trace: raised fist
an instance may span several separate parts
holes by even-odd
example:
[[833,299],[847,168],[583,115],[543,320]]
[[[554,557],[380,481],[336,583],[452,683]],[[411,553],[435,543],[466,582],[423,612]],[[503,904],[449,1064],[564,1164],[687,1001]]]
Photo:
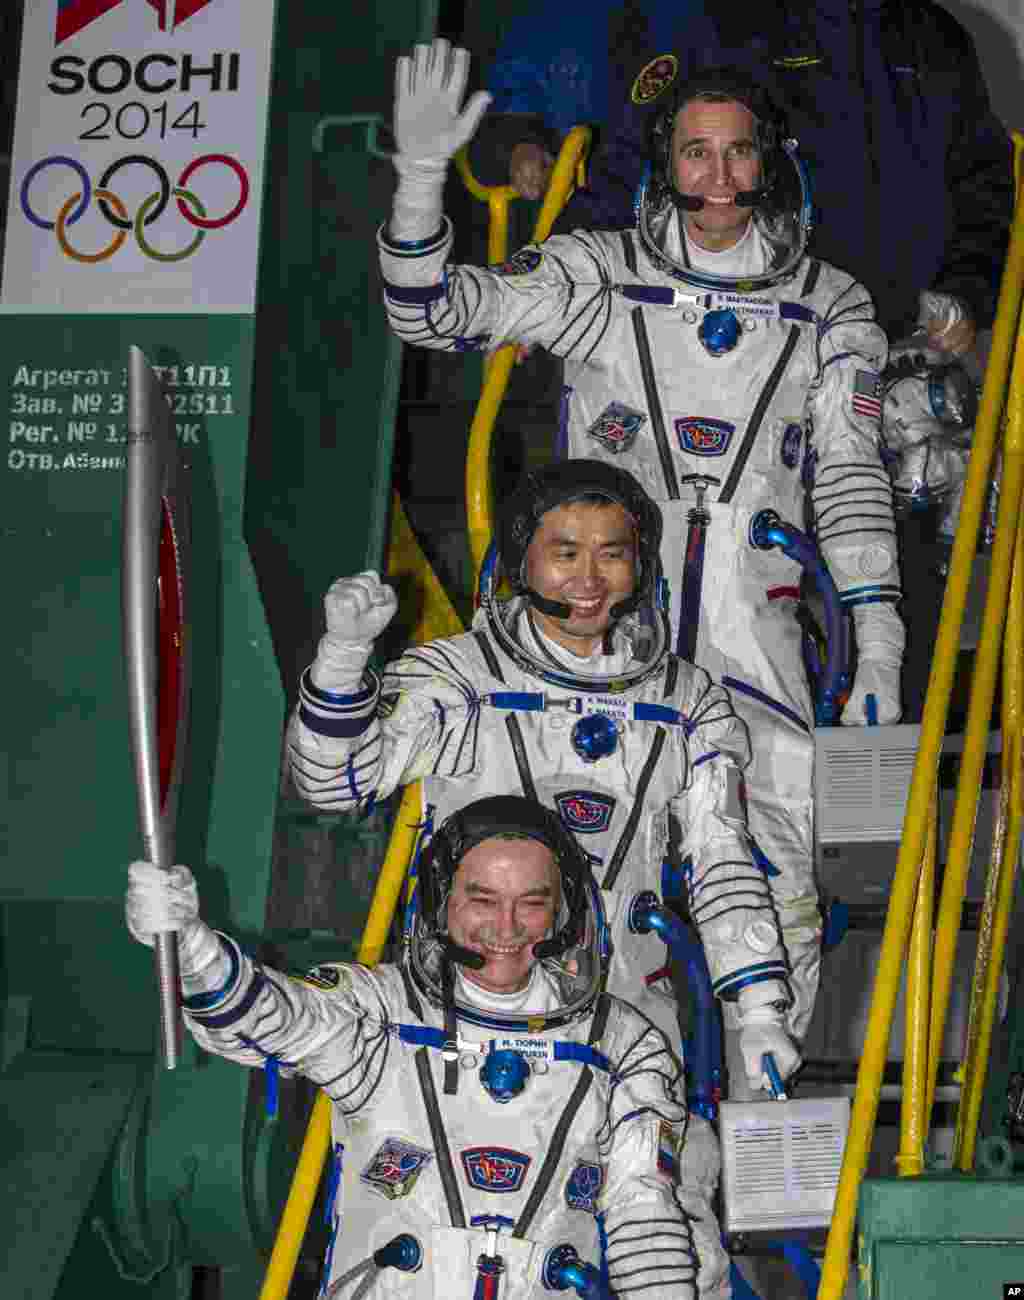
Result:
[[377,572],[370,570],[354,576],[336,580],[329,589],[324,600],[328,638],[335,642],[368,645],[373,642],[390,622],[397,609],[397,598],[393,588],[381,581]]

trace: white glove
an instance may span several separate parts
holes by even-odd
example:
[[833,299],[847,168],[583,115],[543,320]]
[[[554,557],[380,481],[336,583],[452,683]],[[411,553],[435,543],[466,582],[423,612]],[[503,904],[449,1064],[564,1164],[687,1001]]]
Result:
[[468,77],[470,53],[439,38],[430,45],[417,45],[411,58],[403,55],[396,62],[393,132],[398,147],[393,159],[399,178],[390,225],[390,236],[401,243],[427,240],[438,232],[442,218],[442,192],[449,159],[472,137],[492,97],[484,91],[475,92],[463,111],[459,112]]
[[126,925],[133,938],[149,947],[153,947],[156,933],[176,932],[178,936],[179,970],[183,989],[187,995],[209,991],[222,986],[230,970],[230,961],[216,935],[200,918],[196,882],[187,867],[177,864],[166,871],[148,862],[132,862],[129,867],[129,882],[125,903]]
[[754,1091],[761,1089],[770,1092],[770,1082],[762,1064],[765,1053],[771,1053],[780,1076],[785,1081],[801,1064],[800,1054],[785,1028],[785,1014],[772,1002],[752,1006],[744,1004],[745,997],[749,1000],[758,994],[758,985],[740,992],[740,1028],[739,1045],[749,1086]]
[[896,723],[901,715],[900,690],[901,667],[906,635],[902,620],[890,602],[856,606],[852,611],[856,634],[858,665],[852,690],[842,713],[841,723],[846,726],[863,726],[868,724],[867,695],[875,696],[876,720],[881,725]]
[[460,113],[460,107],[467,83],[471,56],[468,50],[451,46],[446,40],[437,39],[430,45],[416,45],[412,57],[400,56],[396,62],[394,132],[398,153],[406,160],[446,163],[473,135],[492,98],[487,92],[477,91]]
[[390,622],[397,609],[397,595],[389,585],[382,583],[378,574],[372,570],[334,581],[324,599],[327,631],[319,644],[317,657],[310,671],[313,684],[323,690],[345,694],[352,694],[358,689],[375,640]]

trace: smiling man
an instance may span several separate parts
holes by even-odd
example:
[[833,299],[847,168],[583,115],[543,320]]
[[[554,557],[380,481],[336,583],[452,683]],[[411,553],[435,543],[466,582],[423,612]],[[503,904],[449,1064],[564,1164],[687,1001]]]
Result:
[[764,862],[790,965],[789,1029],[799,1041],[809,1025],[819,979],[821,926],[813,860],[813,709],[797,616],[801,570],[779,550],[761,551],[750,542],[750,521],[765,509],[800,527],[808,517],[852,623],[858,663],[841,721],[847,726],[898,721],[904,629],[895,607],[900,593],[891,485],[880,455],[881,375],[888,349],[867,291],[845,272],[807,254],[812,209],[804,169],[782,114],[754,79],[737,69],[709,68],[677,81],[681,58],[667,55],[653,61],[635,88],[651,109],[645,175],[636,195],[632,228],[576,232],[524,247],[501,268],[451,264],[453,231],[440,206],[448,156],[474,131],[487,97],[461,105],[468,55],[436,41],[399,62],[394,116],[399,181],[390,218],[378,235],[386,305],[394,332],[411,344],[455,351],[511,343],[538,344],[566,360],[559,452],[628,469],[660,505],[664,521],[660,558],[670,587],[673,648],[729,688],[736,709],[749,727],[753,756],[745,775],[750,827]]
[[[337,581],[326,596],[327,629],[314,663],[304,675],[290,733],[291,773],[300,792],[320,809],[354,811],[422,777],[424,839],[438,821],[481,795],[514,792],[540,801],[558,813],[594,866],[612,934],[608,989],[633,1005],[678,1043],[677,1009],[660,938],[631,929],[631,909],[638,895],[684,897],[705,946],[716,994],[732,1006],[741,1026],[742,1070],[752,1089],[762,1087],[762,1053],[771,1050],[785,1075],[800,1061],[783,1025],[789,1000],[787,967],[765,875],[752,861],[740,773],[748,758],[747,734],[724,691],[706,673],[672,654],[658,557],[662,513],[629,473],[593,460],[565,460],[534,470],[502,505],[495,556],[484,567],[480,604],[470,633],[417,646],[386,667],[381,680],[365,668],[374,643],[398,607],[394,592],[372,572]],[[538,932],[547,901],[539,875],[520,882],[513,901],[488,897],[494,878],[469,876],[454,896],[456,923],[497,976],[522,979],[526,941]],[[692,1114],[679,1164],[680,1196],[694,1219],[701,1296],[722,1300],[729,1295],[728,1269],[710,1204],[720,1161],[708,1121]],[[670,818],[679,829],[678,863],[689,862],[684,872],[662,870],[670,851]],[[496,596],[502,571],[515,594],[508,600]]]
[[674,1172],[688,1123],[680,1071],[661,1032],[603,990],[608,948],[604,916],[587,859],[553,813],[531,800],[504,795],[475,801],[448,818],[420,859],[418,886],[406,915],[401,963],[373,968],[329,962],[296,979],[255,963],[227,936],[211,930],[200,918],[196,883],[186,868],[132,863],[125,915],[132,937],[152,947],[155,933],[176,931],[186,1024],[203,1048],[253,1068],[264,1065],[309,1078],[331,1097],[336,1190],[326,1211],[332,1229],[321,1293],[331,1300],[468,1300],[476,1293],[507,1300],[533,1300],[551,1288],[550,1266],[575,1254],[595,1274],[591,1295],[612,1295],[596,1281],[603,1261],[615,1295],[639,1288],[651,1300],[696,1300],[694,1229]]

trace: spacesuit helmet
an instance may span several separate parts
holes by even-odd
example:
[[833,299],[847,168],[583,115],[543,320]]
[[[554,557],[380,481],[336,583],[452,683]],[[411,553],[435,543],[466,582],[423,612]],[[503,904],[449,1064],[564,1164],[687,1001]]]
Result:
[[926,340],[916,347],[912,338],[893,347],[888,365],[882,375],[882,419],[883,451],[893,483],[894,505],[898,513],[926,509],[958,493],[966,474],[969,448],[978,406],[977,386],[961,363],[926,347]]
[[[574,1020],[586,1013],[603,987],[610,951],[602,902],[586,855],[556,813],[534,800],[508,794],[481,798],[452,813],[430,838],[417,863],[417,883],[405,915],[404,960],[413,983],[434,1006],[453,1006],[458,1017],[475,1023],[515,1029],[550,1027]],[[560,995],[557,1007],[525,1007],[510,1015],[507,1010],[488,1011],[479,1001],[460,998],[459,989],[444,977],[454,963],[474,970],[484,964],[480,955],[455,943],[447,933],[447,904],[460,861],[477,845],[494,838],[531,839],[548,846],[554,857],[561,885],[552,933],[533,946],[533,956],[552,977]]]
[[[572,459],[551,462],[526,474],[515,490],[505,499],[498,518],[496,542],[481,575],[480,600],[497,641],[526,671],[557,683],[590,690],[608,689],[607,678],[575,669],[568,673],[514,633],[520,612],[533,606],[556,618],[568,618],[570,607],[547,599],[529,587],[526,575],[527,552],[543,517],[554,508],[578,502],[618,504],[634,523],[638,574],[632,594],[611,608],[613,624],[606,635],[606,653],[617,630],[629,639],[634,665],[616,676],[620,690],[649,676],[662,665],[669,643],[665,588],[659,561],[662,526],[661,511],[633,475],[617,466],[591,459]],[[504,574],[515,596],[510,602],[496,599],[499,574]]]
[[[804,255],[813,223],[809,183],[796,141],[788,137],[785,116],[764,89],[740,68],[712,67],[697,72],[673,88],[668,99],[651,110],[648,128],[648,164],[635,199],[638,235],[649,257],[661,270],[695,287],[723,291],[751,291],[769,287],[793,277]],[[679,193],[671,147],[679,111],[692,101],[737,102],[749,109],[755,119],[755,140],[760,160],[759,185],[736,196],[736,205],[751,208],[754,225],[773,250],[769,266],[759,275],[714,273],[691,265],[683,232],[683,214],[703,207],[701,197]]]

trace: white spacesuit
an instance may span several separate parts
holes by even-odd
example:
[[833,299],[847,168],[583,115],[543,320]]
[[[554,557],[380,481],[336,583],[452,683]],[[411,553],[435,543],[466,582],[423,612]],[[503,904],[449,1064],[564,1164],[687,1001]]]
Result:
[[[952,508],[962,494],[978,402],[976,385],[963,365],[927,347],[927,339],[922,332],[894,346],[882,380],[883,415],[882,428],[897,511],[914,511],[940,503]],[[945,517],[940,520],[939,535],[947,533]],[[947,534],[952,539],[955,526]]]
[[[535,470],[503,505],[497,559],[520,596],[497,601],[490,570],[472,632],[411,649],[387,667],[380,682],[363,671],[373,640],[395,611],[394,595],[371,574],[338,582],[327,597],[328,630],[314,664],[304,675],[290,733],[291,773],[303,796],[322,809],[355,810],[415,779],[423,779],[424,831],[473,798],[513,790],[541,800],[557,811],[586,853],[601,887],[613,946],[608,989],[639,1009],[676,1042],[679,1036],[673,990],[667,978],[647,979],[664,966],[665,949],[657,938],[630,930],[632,908],[645,893],[663,897],[663,866],[669,853],[670,813],[680,830],[679,859],[688,863],[683,889],[706,952],[715,993],[742,1012],[746,1074],[758,1085],[762,1052],[771,1050],[786,1074],[800,1059],[781,1027],[788,1002],[787,968],[764,871],[753,864],[742,804],[740,771],[748,756],[746,729],[732,711],[727,693],[702,670],[668,653],[666,612],[655,608],[660,512],[630,476],[616,466],[570,459]],[[530,613],[539,597],[523,584],[523,562],[538,523],[548,512],[586,495],[622,505],[637,526],[640,573],[634,597],[590,659],[575,657],[539,631]],[[706,1123],[693,1118],[681,1167],[682,1178],[709,1200],[718,1178],[718,1148]],[[713,1231],[703,1238],[701,1296],[728,1295],[724,1259]]]
[[792,142],[784,142],[757,92],[725,78],[711,78],[710,89],[753,107],[762,185],[739,198],[754,214],[739,242],[724,251],[707,251],[691,239],[680,212],[702,205],[680,196],[668,178],[673,119],[699,85],[682,89],[654,132],[654,170],[638,195],[636,230],[562,235],[524,248],[500,269],[448,264],[453,231],[440,209],[440,181],[448,149],[472,132],[481,109],[476,98],[459,118],[458,73],[436,41],[429,59],[419,46],[409,76],[399,78],[395,117],[400,182],[391,219],[379,239],[387,311],[394,331],[407,343],[448,350],[489,349],[510,341],[540,345],[566,360],[561,429],[562,452],[624,466],[635,475],[664,511],[662,562],[670,587],[675,649],[727,686],[752,735],[753,759],[746,773],[750,826],[764,857],[791,967],[790,1029],[802,1038],[813,1008],[820,961],[820,918],[813,874],[813,716],[795,613],[800,567],[777,551],[757,551],[748,540],[752,517],[766,507],[800,526],[809,489],[817,540],[857,630],[858,670],[842,722],[863,725],[872,694],[879,723],[897,721],[904,629],[893,607],[899,593],[891,488],[879,454],[879,376],[887,348],[867,292],[846,273],[804,254],[811,208]]
[[[298,980],[261,966],[199,919],[195,883],[186,869],[133,864],[125,914],[134,937],[152,945],[154,932],[177,930],[186,1022],[202,1048],[243,1064],[310,1078],[331,1097],[335,1184],[330,1210],[334,1228],[321,1293],[333,1299],[542,1300],[546,1271],[568,1257],[607,1271],[608,1284],[622,1297],[638,1286],[653,1300],[694,1300],[696,1267],[690,1212],[676,1172],[687,1120],[679,1070],[661,1034],[622,1002],[601,992],[607,941],[599,897],[583,855],[550,812],[518,796],[476,801],[439,830],[422,865],[421,887],[409,912],[401,965],[325,964]],[[496,838],[535,839],[550,849],[562,881],[548,938],[533,946],[523,988],[491,993],[468,979],[462,968],[481,967],[485,958],[450,940],[444,915],[456,870],[468,852]],[[397,1260],[380,1268],[373,1256],[391,1243]]]

